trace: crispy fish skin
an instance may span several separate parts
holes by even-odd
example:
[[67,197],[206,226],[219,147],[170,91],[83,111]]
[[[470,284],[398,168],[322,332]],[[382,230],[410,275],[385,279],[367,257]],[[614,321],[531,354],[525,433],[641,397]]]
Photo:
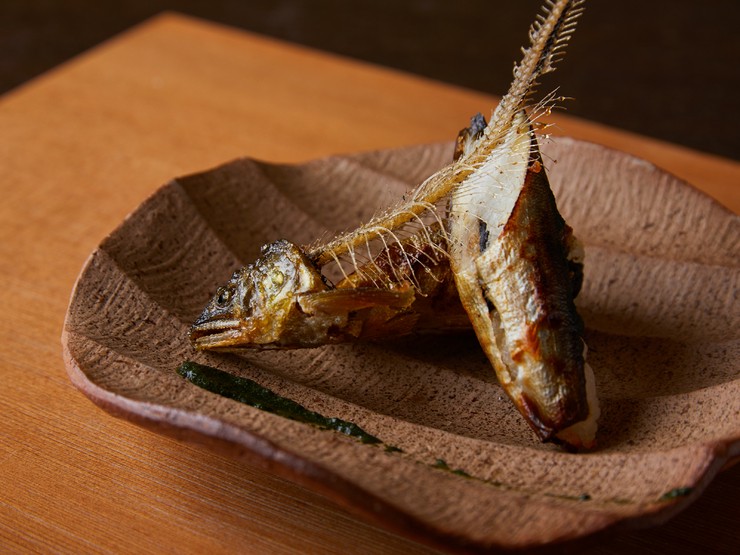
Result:
[[[587,372],[584,359],[583,326],[573,302],[580,282],[574,269],[577,247],[570,230],[557,209],[532,129],[525,114],[521,112],[501,148],[503,154],[493,153],[475,181],[463,184],[453,196],[450,221],[451,263],[462,302],[470,317],[481,345],[495,369],[499,382],[538,436],[545,441],[563,440],[558,434],[569,427],[592,417],[592,408],[587,391]],[[580,439],[565,435],[567,443],[575,447],[589,446],[593,440],[591,432]]]
[[501,380],[516,390],[512,395],[520,410],[527,413],[529,420],[543,439],[549,438],[553,431],[586,418],[589,410],[586,403],[582,333],[583,324],[575,309],[567,259],[565,222],[558,212],[544,170],[536,159],[528,169],[521,194],[499,238],[489,243],[476,262],[476,268],[484,287],[484,297],[496,307],[499,326],[494,327],[494,336],[501,352],[507,353],[513,364],[507,365]]

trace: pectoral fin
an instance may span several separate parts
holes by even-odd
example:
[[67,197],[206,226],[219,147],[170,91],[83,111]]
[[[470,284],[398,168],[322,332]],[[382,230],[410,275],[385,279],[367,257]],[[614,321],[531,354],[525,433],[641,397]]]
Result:
[[347,289],[332,289],[324,291],[295,296],[302,311],[308,314],[325,313],[351,312],[374,307],[385,307],[398,310],[408,307],[413,303],[415,296],[413,288],[407,287],[392,289],[365,288]]

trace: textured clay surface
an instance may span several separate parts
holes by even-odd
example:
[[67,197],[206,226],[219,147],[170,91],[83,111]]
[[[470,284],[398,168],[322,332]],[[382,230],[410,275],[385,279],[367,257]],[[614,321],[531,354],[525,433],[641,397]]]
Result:
[[[518,548],[557,544],[615,526],[656,523],[692,502],[722,465],[740,453],[740,306],[737,301],[740,272],[740,219],[694,189],[643,161],[587,143],[558,138],[542,147],[560,210],[586,246],[586,279],[577,303],[587,327],[588,358],[596,376],[602,408],[597,450],[587,454],[571,454],[538,442],[499,387],[473,334],[400,338],[392,341],[238,356],[195,353],[187,342],[187,329],[216,288],[239,266],[255,258],[262,244],[283,237],[302,244],[357,225],[441,166],[452,154],[448,144],[330,158],[294,167],[242,159],[203,173],[178,179],[163,187],[126,220],[92,254],[78,280],[68,312],[63,341],[68,369],[73,382],[91,399],[113,413],[183,439],[203,442],[312,486],[362,514],[412,536],[463,548]],[[251,379],[312,410],[351,421],[400,451],[393,451],[261,411],[197,388],[177,375],[175,369],[188,358]]]

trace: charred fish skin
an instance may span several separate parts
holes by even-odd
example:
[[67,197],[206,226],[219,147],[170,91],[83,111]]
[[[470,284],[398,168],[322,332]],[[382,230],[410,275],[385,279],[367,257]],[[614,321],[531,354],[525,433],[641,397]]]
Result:
[[[528,170],[520,197],[499,239],[489,242],[475,266],[485,286],[485,299],[496,307],[501,327],[496,339],[500,346],[505,348],[514,364],[507,374],[517,382],[519,394],[515,396],[515,404],[528,415],[528,419],[542,440],[551,440],[555,432],[588,417],[586,397],[583,346],[583,324],[574,305],[575,293],[567,259],[565,223],[558,211],[541,161],[535,159]],[[524,305],[525,310],[516,310]]]
[[595,427],[583,437],[559,433],[578,423],[594,419],[597,412],[595,396],[587,391],[587,376],[590,372],[584,361],[583,325],[573,302],[581,283],[582,251],[559,212],[549,184],[533,129],[525,113],[521,112],[499,148],[494,150],[478,172],[453,192],[450,209],[449,226],[451,264],[459,292],[482,347],[494,368],[500,384],[542,441],[563,442],[574,448],[593,446]]
[[589,410],[586,397],[582,333],[583,325],[574,305],[575,290],[568,258],[568,229],[557,208],[537,146],[534,135],[526,124],[518,131],[529,138],[529,158],[519,194],[509,216],[500,231],[489,222],[481,222],[479,229],[486,229],[478,238],[479,253],[474,259],[473,274],[479,283],[491,323],[490,334],[483,337],[484,347],[496,370],[499,381],[541,439],[552,440],[556,432],[587,418]]

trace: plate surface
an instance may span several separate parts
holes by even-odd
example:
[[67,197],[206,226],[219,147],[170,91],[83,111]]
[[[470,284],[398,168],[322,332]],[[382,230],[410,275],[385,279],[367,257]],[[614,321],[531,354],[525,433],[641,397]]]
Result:
[[[740,452],[740,309],[737,300],[740,252],[740,218],[681,181],[643,161],[591,144],[559,137],[541,147],[561,212],[586,246],[585,281],[577,304],[587,326],[588,358],[596,376],[602,407],[597,451],[573,455],[538,441],[502,392],[472,333],[238,356],[196,353],[187,341],[187,329],[217,287],[239,266],[256,258],[261,245],[282,237],[302,244],[357,225],[451,159],[451,145],[431,145],[329,158],[295,166],[279,165],[244,159],[169,183],[140,206],[91,255],[79,277],[68,310],[63,339],[65,361],[72,381],[93,401],[114,414],[176,437],[204,443],[315,488],[363,515],[411,536],[452,548],[527,548],[568,541],[616,526],[648,525],[662,521],[694,500],[721,467]],[[319,413],[348,420],[401,451],[389,450],[256,409],[196,387],[175,372],[184,360],[194,360],[252,380]]]

